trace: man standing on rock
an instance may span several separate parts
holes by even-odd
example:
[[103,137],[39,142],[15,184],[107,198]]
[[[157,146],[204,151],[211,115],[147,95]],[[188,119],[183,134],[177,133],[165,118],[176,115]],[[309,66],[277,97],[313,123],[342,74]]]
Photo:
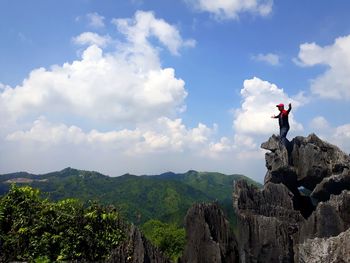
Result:
[[289,107],[288,110],[285,110],[284,108],[284,104],[281,103],[277,105],[276,106],[280,112],[278,115],[274,115],[270,117],[273,118],[277,118],[279,119],[280,135],[280,140],[283,145],[289,150],[289,142],[286,137],[288,132],[290,128],[288,118],[289,112],[290,112],[292,108],[291,103],[289,103]]

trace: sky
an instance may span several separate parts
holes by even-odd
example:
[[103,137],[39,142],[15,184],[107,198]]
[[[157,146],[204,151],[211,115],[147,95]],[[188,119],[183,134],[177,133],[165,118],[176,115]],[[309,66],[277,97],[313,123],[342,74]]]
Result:
[[341,0],[328,1],[226,0],[33,0],[0,0],[0,173],[21,171],[44,173],[70,167],[87,170],[94,170],[114,177],[127,173],[138,174],[157,174],[169,171],[181,173],[188,170],[213,171],[229,174],[243,174],[262,182],[266,171],[264,157],[265,152],[259,146],[272,135],[279,133],[277,120],[269,117],[278,114],[276,103],[292,104],[289,139],[313,133],[350,153],[350,29],[350,2]]

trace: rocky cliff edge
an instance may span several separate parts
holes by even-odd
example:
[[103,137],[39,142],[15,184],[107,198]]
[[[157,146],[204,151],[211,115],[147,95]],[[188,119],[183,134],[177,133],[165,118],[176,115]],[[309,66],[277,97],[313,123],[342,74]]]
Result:
[[273,135],[260,146],[267,151],[265,155],[267,171],[265,177],[263,189],[259,189],[243,181],[239,181],[234,184],[233,198],[233,207],[238,219],[238,232],[236,237],[231,233],[223,217],[221,210],[214,205],[196,205],[188,212],[186,224],[188,241],[182,262],[240,262],[244,263],[273,262],[309,262],[350,262],[350,156],[342,151],[338,147],[321,140],[314,133],[306,137],[298,136],[291,141],[289,151],[280,144],[278,136]]

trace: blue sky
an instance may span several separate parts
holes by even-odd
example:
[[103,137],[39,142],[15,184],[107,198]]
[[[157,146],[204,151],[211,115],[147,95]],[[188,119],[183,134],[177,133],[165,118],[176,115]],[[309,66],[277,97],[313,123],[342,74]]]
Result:
[[264,152],[258,148],[272,133],[278,133],[278,124],[270,116],[277,113],[274,105],[281,102],[293,104],[290,139],[297,135],[307,136],[311,131],[350,153],[350,118],[348,113],[350,96],[350,4],[345,1],[318,1],[222,0],[184,0],[148,1],[144,0],[108,1],[77,0],[73,1],[15,1],[0,0],[0,32],[1,36],[0,61],[0,147],[0,173],[22,170],[39,173],[62,169],[67,166],[98,171],[114,176],[129,172],[137,174],[154,174],[168,171],[181,172],[191,169],[232,173],[243,173],[261,182],[265,173]]

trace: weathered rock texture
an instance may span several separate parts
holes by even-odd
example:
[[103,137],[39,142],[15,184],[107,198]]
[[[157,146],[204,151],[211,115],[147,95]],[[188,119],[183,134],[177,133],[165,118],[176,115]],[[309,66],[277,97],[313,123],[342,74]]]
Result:
[[210,204],[195,204],[188,212],[186,216],[186,225],[187,243],[182,257],[181,262],[196,263],[230,262],[233,263],[239,262],[238,255],[238,251],[236,239],[230,229],[229,224],[225,217],[223,212],[219,207],[217,203],[212,203]]
[[297,193],[297,188],[302,186],[310,190],[316,190],[318,193],[323,190],[327,192],[328,198],[323,198],[325,201],[329,199],[330,194],[339,194],[345,188],[350,188],[349,174],[350,164],[350,157],[336,146],[330,144],[319,139],[314,133],[306,137],[298,136],[291,141],[292,151],[289,157],[285,148],[279,142],[278,137],[274,135],[266,142],[261,145],[262,148],[271,151],[266,154],[266,166],[268,170],[265,178],[265,182],[282,183],[286,185],[293,194]]
[[129,225],[131,226],[126,226],[126,237],[125,241],[120,244],[117,248],[112,251],[110,259],[108,262],[119,263],[168,263],[172,262],[162,254],[159,249],[153,246],[134,225]]
[[249,186],[245,181],[238,181],[235,185],[233,200],[237,212],[239,233],[238,238],[241,262],[292,262],[294,257],[293,248],[292,234],[296,232],[298,223],[302,220],[301,214],[297,211],[293,209],[292,194],[285,185],[279,184],[267,183],[262,191],[253,186]]
[[350,262],[350,157],[335,146],[321,140],[314,133],[306,137],[297,137],[292,140],[287,151],[285,147],[281,145],[277,136],[272,136],[261,147],[269,151],[265,154],[267,171],[262,189],[258,189],[244,181],[239,181],[234,184],[233,204],[238,220],[238,234],[236,239],[231,233],[220,209],[215,204],[208,205],[202,204],[194,206],[188,213],[186,220],[188,240],[182,262],[217,262],[268,263],[326,262]]
[[[237,238],[239,249],[240,262],[246,263],[255,262],[350,262],[349,246],[350,242],[350,191],[350,161],[350,157],[335,146],[321,140],[316,135],[312,134],[307,137],[296,137],[291,142],[290,153],[280,144],[277,136],[270,137],[261,147],[270,151],[265,154],[267,171],[264,182],[264,188],[260,190],[241,182],[236,183],[233,196],[234,208],[238,216],[239,233]],[[306,189],[312,194],[306,195],[298,190],[302,188]]]
[[316,209],[309,218],[300,225],[300,230],[298,233],[298,241],[303,242],[308,239],[317,237],[322,238],[336,236],[350,227],[350,191],[344,190],[339,196],[332,195],[330,200],[326,202],[321,202],[318,204]]
[[293,262],[308,263],[346,263],[350,262],[350,228],[348,230],[342,233],[337,236],[328,238],[320,238],[308,239],[303,243],[297,244],[295,250],[297,251],[295,255],[295,261]]

